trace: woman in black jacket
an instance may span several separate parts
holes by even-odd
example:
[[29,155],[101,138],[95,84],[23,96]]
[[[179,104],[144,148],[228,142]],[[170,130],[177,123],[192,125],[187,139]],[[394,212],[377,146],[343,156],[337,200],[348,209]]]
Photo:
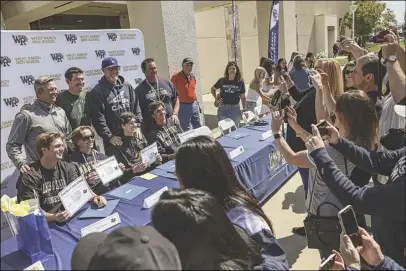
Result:
[[136,124],[136,117],[133,113],[129,112],[125,112],[120,115],[119,120],[120,124],[120,131],[117,136],[121,139],[123,145],[117,146],[110,146],[109,152],[111,152],[116,158],[118,162],[125,165],[125,169],[124,173],[120,179],[120,184],[125,184],[135,176],[137,176],[144,172],[148,171],[157,164],[161,164],[162,160],[161,156],[158,155],[155,163],[150,166],[142,162],[141,150],[148,146],[147,140],[142,134],[140,139],[135,133],[137,128]]

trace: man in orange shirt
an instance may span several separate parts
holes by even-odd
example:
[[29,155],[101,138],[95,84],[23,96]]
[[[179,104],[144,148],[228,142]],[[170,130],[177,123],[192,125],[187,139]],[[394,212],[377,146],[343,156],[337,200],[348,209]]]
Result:
[[180,105],[179,112],[179,120],[182,130],[186,131],[193,127],[193,129],[197,128],[201,126],[200,119],[200,108],[197,102],[195,90],[196,84],[196,77],[192,74],[193,64],[193,60],[190,58],[185,58],[182,62],[182,71],[179,72],[173,75],[171,79],[172,83],[174,84],[179,96]]

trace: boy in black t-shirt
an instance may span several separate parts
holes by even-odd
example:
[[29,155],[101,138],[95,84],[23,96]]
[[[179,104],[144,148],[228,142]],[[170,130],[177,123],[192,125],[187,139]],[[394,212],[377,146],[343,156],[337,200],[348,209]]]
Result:
[[[78,170],[73,164],[62,161],[64,150],[64,145],[62,136],[58,133],[42,133],[37,138],[37,150],[41,158],[30,165],[31,170],[24,174],[21,174],[17,182],[17,201],[20,202],[26,200],[35,198],[34,190],[38,196],[40,206],[43,210],[48,222],[64,222],[69,218],[69,214],[64,209],[58,194],[62,190],[71,182],[78,178],[79,174]],[[92,191],[93,196],[93,201],[98,207],[102,207],[106,205],[106,201],[104,197],[95,195]]]

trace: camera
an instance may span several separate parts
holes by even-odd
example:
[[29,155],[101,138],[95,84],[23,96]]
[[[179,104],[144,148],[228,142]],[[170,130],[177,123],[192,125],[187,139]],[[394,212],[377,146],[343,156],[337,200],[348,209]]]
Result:
[[323,120],[317,124],[316,127],[318,128],[319,132],[322,137],[328,135],[328,131],[326,127],[327,125],[327,124],[326,120]]

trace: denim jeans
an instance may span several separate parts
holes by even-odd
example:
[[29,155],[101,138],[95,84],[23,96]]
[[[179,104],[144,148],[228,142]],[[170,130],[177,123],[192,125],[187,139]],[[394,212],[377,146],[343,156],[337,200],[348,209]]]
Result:
[[239,104],[235,105],[225,104],[220,104],[218,108],[218,112],[217,113],[218,117],[218,121],[224,120],[224,119],[228,118],[232,119],[235,123],[237,128],[239,128],[240,122],[242,118],[242,113]]
[[183,131],[187,131],[191,129],[191,128],[195,129],[201,127],[200,118],[199,106],[196,101],[193,103],[180,103],[179,114],[178,116],[179,118],[180,125]]

